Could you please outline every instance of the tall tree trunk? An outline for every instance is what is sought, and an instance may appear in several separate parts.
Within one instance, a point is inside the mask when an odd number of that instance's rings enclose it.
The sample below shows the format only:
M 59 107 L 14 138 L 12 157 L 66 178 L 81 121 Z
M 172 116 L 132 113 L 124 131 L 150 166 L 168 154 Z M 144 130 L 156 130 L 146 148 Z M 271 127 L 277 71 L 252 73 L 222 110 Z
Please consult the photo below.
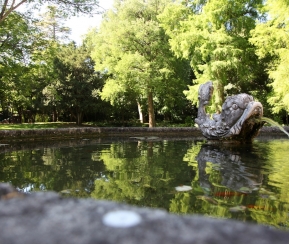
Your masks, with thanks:
M 53 106 L 52 117 L 52 122 L 57 122 L 58 120 L 58 116 L 56 106 Z
M 153 95 L 151 90 L 149 90 L 148 93 L 148 106 L 149 122 L 149 127 L 154 127 L 156 126 L 155 119 L 154 111 L 153 100 Z
M 77 113 L 77 117 L 76 115 L 77 119 L 76 124 L 79 125 L 81 125 L 83 121 L 83 113 L 84 112 L 80 111 L 78 112 Z
M 216 85 L 216 89 L 215 102 L 215 109 L 216 113 L 221 113 L 222 109 L 222 106 L 225 100 L 224 97 L 224 87 L 220 81 L 218 81 Z
M 22 124 L 23 108 L 24 107 L 17 107 L 17 111 L 19 116 L 19 123 Z
M 136 100 L 137 102 L 139 116 L 139 120 L 141 124 L 142 123 L 145 122 L 143 120 L 143 116 L 142 107 L 138 99 Z

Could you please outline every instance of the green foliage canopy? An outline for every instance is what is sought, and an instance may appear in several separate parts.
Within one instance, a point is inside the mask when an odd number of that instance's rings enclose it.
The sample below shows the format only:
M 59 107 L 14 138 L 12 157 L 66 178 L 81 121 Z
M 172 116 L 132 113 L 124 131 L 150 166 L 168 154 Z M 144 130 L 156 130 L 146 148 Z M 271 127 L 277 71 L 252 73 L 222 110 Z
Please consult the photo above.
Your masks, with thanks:
M 96 108 L 98 101 L 93 95 L 92 91 L 99 88 L 102 84 L 102 80 L 99 73 L 94 71 L 94 63 L 89 55 L 90 51 L 85 45 L 78 47 L 73 43 L 61 46 L 54 60 L 54 70 L 57 76 L 57 81 L 58 81 L 52 89 L 56 92 L 58 97 L 60 97 L 60 102 L 61 106 L 75 118 L 78 125 L 82 124 L 83 117 L 84 113 Z
M 153 100 L 156 101 L 158 94 L 162 94 L 166 93 L 168 97 L 172 98 L 176 93 L 171 87 L 184 89 L 184 81 L 189 78 L 184 65 L 180 68 L 180 63 L 186 64 L 185 62 L 174 57 L 168 44 L 168 38 L 159 24 L 157 16 L 170 1 L 166 0 L 159 1 L 153 0 L 143 2 L 134 0 L 129 0 L 125 1 L 116 1 L 115 9 L 108 12 L 98 32 L 90 34 L 95 46 L 92 56 L 96 63 L 95 69 L 105 70 L 113 75 L 106 82 L 101 92 L 101 96 L 104 100 L 108 100 L 113 104 L 126 94 L 130 94 L 130 98 L 141 103 L 146 98 L 149 112 L 150 126 L 155 126 Z
M 273 106 L 273 112 L 278 113 L 283 109 L 289 111 L 289 38 L 288 34 L 289 28 L 289 19 L 288 21 L 289 4 L 288 0 L 267 0 L 264 10 L 268 15 L 269 17 L 267 21 L 260 22 L 252 32 L 252 38 L 249 40 L 258 48 L 257 53 L 260 58 L 270 57 L 269 67 L 267 71 L 271 79 L 271 84 L 273 91 L 268 98 L 269 103 Z
M 0 41 L 1 39 L 0 50 L 1 54 L 0 61 L 0 73 L 1 93 L 0 98 L 3 111 L 7 105 L 12 105 L 20 112 L 23 106 L 31 105 L 33 95 L 37 88 L 38 87 L 44 85 L 38 82 L 42 79 L 37 74 L 37 77 L 34 76 L 37 69 L 37 64 L 33 61 L 38 50 L 43 49 L 45 46 L 39 37 L 38 29 L 30 21 L 23 19 L 19 14 L 11 13 L 5 22 L 0 23 Z
M 54 6 L 49 6 L 50 12 L 47 13 L 49 18 L 45 26 L 53 28 L 50 37 L 47 31 L 42 28 L 45 21 L 36 21 L 31 12 L 24 13 L 22 8 L 21 13 L 16 11 L 22 4 L 26 6 L 29 11 L 41 6 L 45 3 L 42 1 L 1 1 L 0 12 L 0 49 L 1 53 L 0 62 L 0 80 L 1 86 L 0 97 L 2 110 L 6 110 L 7 107 L 11 106 L 16 109 L 21 118 L 23 110 L 28 109 L 34 113 L 43 111 L 44 106 L 42 92 L 49 82 L 54 83 L 55 72 L 53 69 L 53 59 L 58 40 L 58 34 L 68 30 L 60 22 L 68 17 L 77 13 L 92 13 L 93 9 L 97 9 L 98 5 L 89 5 L 92 3 L 98 3 L 98 1 L 57 1 L 57 8 Z M 54 1 L 46 1 L 52 5 Z
M 189 59 L 192 67 L 196 76 L 193 84 L 186 93 L 187 98 L 196 103 L 199 84 L 203 83 L 208 80 L 213 80 L 215 87 L 215 92 L 213 108 L 220 110 L 224 99 L 224 91 L 234 87 L 238 89 L 242 83 L 251 82 L 254 78 L 254 72 L 253 67 L 257 65 L 253 46 L 248 40 L 250 36 L 250 31 L 255 28 L 255 20 L 259 17 L 258 8 L 262 1 L 260 0 L 251 1 L 245 0 L 234 1 L 228 0 L 213 0 L 209 1 L 203 0 L 190 0 L 184 5 L 177 3 L 173 3 L 165 9 L 164 13 L 159 17 L 166 32 L 170 37 L 170 44 L 172 49 L 177 56 Z

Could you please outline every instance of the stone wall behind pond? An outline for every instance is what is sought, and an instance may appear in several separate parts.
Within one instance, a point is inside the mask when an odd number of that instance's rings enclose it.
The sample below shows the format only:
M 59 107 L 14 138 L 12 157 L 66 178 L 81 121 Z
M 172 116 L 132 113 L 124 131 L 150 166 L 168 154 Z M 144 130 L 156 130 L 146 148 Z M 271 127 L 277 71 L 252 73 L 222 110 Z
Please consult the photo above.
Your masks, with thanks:
M 169 127 L 156 127 L 152 128 L 144 127 L 76 127 L 72 128 L 46 129 L 36 129 L 14 130 L 0 130 L 0 142 L 3 143 L 16 141 L 31 140 L 59 140 L 63 139 L 84 138 L 109 137 L 121 137 L 128 136 L 126 137 L 147 136 L 175 137 L 190 137 L 204 139 L 199 129 L 195 127 L 181 127 L 177 128 Z M 260 131 L 259 136 L 287 136 L 277 127 L 263 127 Z M 289 127 L 284 127 L 285 131 L 289 131 Z
M 29 139 L 34 140 L 40 140 L 47 139 L 45 140 L 80 138 L 110 137 L 133 136 L 177 136 L 182 137 L 187 136 L 196 137 L 203 136 L 198 128 L 188 127 L 174 128 L 154 127 L 156 128 L 138 127 L 76 127 L 74 128 L 45 129 L 36 129 L 14 130 L 0 130 L 0 140 L 3 142 Z

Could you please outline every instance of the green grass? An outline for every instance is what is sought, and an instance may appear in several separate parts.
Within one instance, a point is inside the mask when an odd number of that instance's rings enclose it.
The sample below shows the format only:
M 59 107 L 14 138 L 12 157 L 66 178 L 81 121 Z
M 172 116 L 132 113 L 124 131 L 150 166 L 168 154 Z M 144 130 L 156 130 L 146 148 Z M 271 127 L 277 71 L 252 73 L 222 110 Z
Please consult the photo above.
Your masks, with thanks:
M 148 127 L 147 123 L 143 124 L 137 123 L 120 123 L 122 122 L 116 123 L 84 123 L 80 126 L 78 126 L 74 123 L 70 122 L 39 122 L 35 123 L 31 123 L 13 124 L 0 124 L 0 130 L 15 130 L 36 129 L 46 129 L 53 128 L 57 129 L 58 128 L 69 128 L 90 127 L 123 127 L 121 126 L 130 127 Z M 184 124 L 164 123 L 157 123 L 157 127 L 190 127 L 193 125 L 188 124 Z
M 33 129 L 39 129 L 56 128 L 65 128 L 80 127 L 73 123 L 55 122 L 54 123 L 50 122 L 45 123 L 47 122 L 40 123 L 40 122 L 38 123 L 31 123 L 13 124 L 0 124 L 0 130 L 14 130 Z M 88 126 L 84 124 L 83 124 L 83 126 Z

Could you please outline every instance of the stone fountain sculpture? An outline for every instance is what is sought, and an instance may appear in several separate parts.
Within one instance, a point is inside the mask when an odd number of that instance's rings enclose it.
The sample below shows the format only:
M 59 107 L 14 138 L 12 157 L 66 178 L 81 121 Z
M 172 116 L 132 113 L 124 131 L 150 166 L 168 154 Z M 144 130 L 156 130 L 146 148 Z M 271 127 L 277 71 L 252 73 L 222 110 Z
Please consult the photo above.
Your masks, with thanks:
M 206 113 L 205 107 L 208 105 L 211 99 L 213 91 L 213 83 L 209 81 L 200 86 L 198 96 L 199 101 L 198 116 L 195 120 L 199 127 L 204 137 L 210 140 L 219 141 L 251 142 L 258 134 L 260 129 L 265 123 L 259 119 L 263 116 L 263 107 L 261 103 L 254 101 L 253 97 L 244 93 L 228 97 L 223 104 L 221 114 L 213 114 L 212 117 Z

